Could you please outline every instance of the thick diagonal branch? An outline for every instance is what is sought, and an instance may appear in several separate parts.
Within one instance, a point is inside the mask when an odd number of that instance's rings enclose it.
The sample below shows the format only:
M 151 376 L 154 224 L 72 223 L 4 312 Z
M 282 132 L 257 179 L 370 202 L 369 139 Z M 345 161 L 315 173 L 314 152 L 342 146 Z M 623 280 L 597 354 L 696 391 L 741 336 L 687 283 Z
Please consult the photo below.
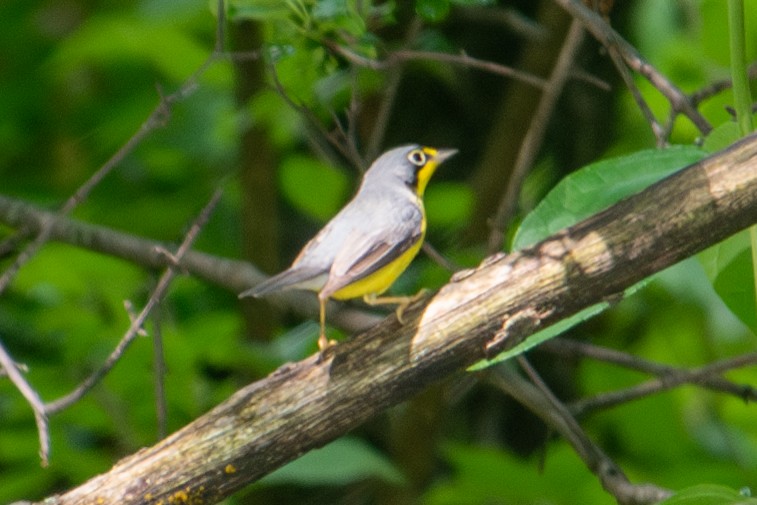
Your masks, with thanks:
M 436 381 L 484 357 L 518 343 L 530 333 L 623 290 L 643 278 L 701 250 L 757 221 L 757 137 L 751 137 L 723 152 L 690 167 L 525 251 L 488 258 L 479 268 L 457 276 L 427 302 L 406 311 L 404 327 L 392 318 L 336 348 L 321 361 L 314 358 L 282 367 L 267 378 L 243 388 L 218 407 L 156 445 L 124 459 L 111 470 L 62 495 L 47 500 L 48 505 L 172 503 L 214 503 L 313 448 L 324 445 L 383 410 L 406 399 Z

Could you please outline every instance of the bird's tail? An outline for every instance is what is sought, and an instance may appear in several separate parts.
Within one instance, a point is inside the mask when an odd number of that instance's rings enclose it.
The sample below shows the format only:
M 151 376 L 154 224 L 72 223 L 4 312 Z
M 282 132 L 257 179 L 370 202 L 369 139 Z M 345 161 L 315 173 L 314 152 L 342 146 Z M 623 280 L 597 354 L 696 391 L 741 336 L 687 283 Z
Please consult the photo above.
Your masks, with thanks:
M 240 294 L 238 298 L 253 297 L 262 297 L 274 292 L 282 291 L 290 289 L 298 289 L 318 291 L 325 282 L 325 273 L 313 269 L 297 268 L 291 268 L 273 276 Z

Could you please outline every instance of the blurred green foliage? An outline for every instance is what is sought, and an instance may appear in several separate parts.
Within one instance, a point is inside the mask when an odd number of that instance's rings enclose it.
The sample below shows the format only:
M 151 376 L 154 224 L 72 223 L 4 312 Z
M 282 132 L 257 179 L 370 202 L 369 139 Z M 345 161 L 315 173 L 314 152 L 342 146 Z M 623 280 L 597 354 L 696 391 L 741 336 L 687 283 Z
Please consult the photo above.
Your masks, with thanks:
M 254 23 L 263 28 L 267 86 L 245 103 L 237 103 L 238 71 L 231 58 L 219 58 L 200 74 L 191 94 L 174 105 L 168 118 L 103 180 L 73 214 L 74 218 L 177 244 L 216 186 L 225 185 L 223 198 L 195 247 L 223 257 L 241 257 L 243 196 L 253 190 L 240 184 L 240 132 L 249 125 L 262 126 L 279 157 L 274 174 L 281 194 L 282 263 L 286 263 L 351 194 L 361 171 L 324 140 L 322 131 L 347 130 L 361 155 L 374 137 L 383 96 L 399 66 L 376 70 L 352 64 L 329 49 L 328 43 L 346 47 L 357 58 L 384 59 L 392 50 L 405 48 L 467 54 L 515 66 L 529 40 L 501 17 L 526 23 L 538 18 L 549 1 L 425 0 L 380 3 L 343 0 L 234 0 L 227 3 L 228 24 Z M 162 99 L 193 75 L 214 49 L 216 1 L 9 1 L 0 6 L 0 193 L 55 209 L 128 140 Z M 419 408 L 436 430 L 432 434 L 409 422 L 414 404 L 398 406 L 345 439 L 286 467 L 226 503 L 399 503 L 466 504 L 504 503 L 597 504 L 614 502 L 565 442 L 529 432 L 535 421 L 501 395 L 480 384 L 463 394 L 451 383 L 434 406 Z M 514 246 L 519 247 L 576 220 L 735 140 L 728 89 L 703 102 L 700 110 L 716 128 L 701 148 L 694 145 L 700 135 L 687 119 L 677 119 L 671 140 L 685 147 L 649 152 L 655 141 L 629 92 L 619 85 L 600 48 L 588 43 L 580 61 L 582 69 L 612 82 L 611 92 L 577 80 L 568 86 L 520 201 Z M 64 395 L 102 364 L 130 323 L 123 300 L 139 308 L 148 297 L 158 275 L 130 263 L 59 244 L 48 244 L 23 269 L 0 301 L 0 341 L 28 370 L 27 379 L 46 401 Z M 736 398 L 687 386 L 587 416 L 581 424 L 634 481 L 687 490 L 667 504 L 750 503 L 734 489 L 757 488 L 757 429 L 753 407 Z M 748 238 L 738 236 L 663 273 L 632 297 L 569 330 L 566 335 L 674 366 L 695 367 L 755 349 L 754 287 Z M 155 367 L 151 338 L 138 338 L 106 379 L 75 406 L 51 417 L 52 450 L 50 467 L 40 469 L 36 428 L 30 409 L 16 389 L 0 377 L 0 503 L 43 497 L 76 485 L 158 438 L 154 387 Z M 469 183 L 492 145 L 514 137 L 528 125 L 512 124 L 506 132 L 493 130 L 500 100 L 512 82 L 497 76 L 428 59 L 404 62 L 380 149 L 411 141 L 460 148 L 462 153 L 441 168 L 426 192 L 430 242 L 459 266 L 472 266 L 484 257 L 484 239 L 466 239 L 477 196 Z M 160 328 L 166 363 L 167 429 L 173 432 L 229 396 L 235 389 L 313 351 L 317 324 L 286 319 L 276 322 L 273 338 L 266 342 L 248 327 L 234 292 L 180 276 L 147 329 L 152 336 Z M 636 0 L 612 13 L 614 26 L 675 84 L 690 93 L 728 76 L 728 32 L 724 2 L 713 0 L 665 2 Z M 640 373 L 592 360 L 554 364 L 537 348 L 531 352 L 535 365 L 566 399 L 629 387 L 645 379 Z M 442 286 L 450 273 L 426 257 L 420 257 L 393 289 L 405 293 Z M 667 118 L 670 104 L 641 77 L 635 81 L 658 118 Z M 757 58 L 757 16 L 747 16 L 748 54 Z M 739 384 L 757 385 L 757 370 L 753 367 L 728 373 Z M 490 183 L 505 188 L 507 166 Z M 757 12 L 757 0 L 746 0 L 747 13 Z M 10 253 L 0 258 L 3 270 L 13 259 Z M 0 225 L 0 240 L 14 231 Z

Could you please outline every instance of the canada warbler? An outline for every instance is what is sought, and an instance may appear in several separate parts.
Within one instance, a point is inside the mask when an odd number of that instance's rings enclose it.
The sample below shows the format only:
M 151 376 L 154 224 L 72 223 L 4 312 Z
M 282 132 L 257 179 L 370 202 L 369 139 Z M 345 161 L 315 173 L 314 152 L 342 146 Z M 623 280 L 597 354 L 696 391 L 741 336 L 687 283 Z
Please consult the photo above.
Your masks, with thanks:
M 330 345 L 325 335 L 325 306 L 328 299 L 348 299 L 362 297 L 368 304 L 387 303 L 399 303 L 398 318 L 412 297 L 377 297 L 385 292 L 408 266 L 421 247 L 426 229 L 426 219 L 422 197 L 429 180 L 439 164 L 456 153 L 456 149 L 438 149 L 416 145 L 407 145 L 389 150 L 380 156 L 365 173 L 361 184 L 355 196 L 316 236 L 307 243 L 288 269 L 242 293 L 240 297 L 260 297 L 273 292 L 289 289 L 303 289 L 317 292 L 320 306 L 320 333 L 318 343 L 321 352 Z

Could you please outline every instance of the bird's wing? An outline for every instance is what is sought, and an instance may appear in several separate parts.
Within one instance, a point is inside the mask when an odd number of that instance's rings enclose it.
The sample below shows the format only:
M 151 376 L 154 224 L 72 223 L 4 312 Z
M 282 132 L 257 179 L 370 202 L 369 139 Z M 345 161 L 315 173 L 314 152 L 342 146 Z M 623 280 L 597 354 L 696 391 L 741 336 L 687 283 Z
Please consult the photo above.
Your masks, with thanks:
M 350 223 L 361 223 L 365 221 L 365 216 L 360 215 L 363 209 L 352 202 L 346 206 L 305 245 L 288 269 L 271 277 L 239 295 L 239 297 L 261 297 L 273 292 L 289 289 L 302 289 L 316 291 L 320 291 L 326 281 L 335 258 L 342 248 L 342 244 L 350 237 Z
M 423 217 L 420 209 L 416 207 L 406 207 L 399 214 L 396 208 L 389 210 L 390 214 L 382 216 L 377 222 L 381 226 L 372 226 L 370 217 L 353 229 L 349 237 L 336 255 L 328 275 L 328 278 L 320 293 L 320 297 L 327 297 L 345 287 L 370 275 L 395 260 L 423 238 L 422 221 Z
M 303 248 L 288 269 L 268 279 L 239 295 L 241 297 L 259 297 L 274 292 L 289 289 L 300 289 L 316 291 L 320 291 L 327 279 L 329 271 L 337 254 L 345 241 L 349 236 L 349 227 L 339 223 L 358 223 L 364 221 L 355 214 L 360 212 L 360 207 L 351 203 L 344 208 L 311 239 Z

